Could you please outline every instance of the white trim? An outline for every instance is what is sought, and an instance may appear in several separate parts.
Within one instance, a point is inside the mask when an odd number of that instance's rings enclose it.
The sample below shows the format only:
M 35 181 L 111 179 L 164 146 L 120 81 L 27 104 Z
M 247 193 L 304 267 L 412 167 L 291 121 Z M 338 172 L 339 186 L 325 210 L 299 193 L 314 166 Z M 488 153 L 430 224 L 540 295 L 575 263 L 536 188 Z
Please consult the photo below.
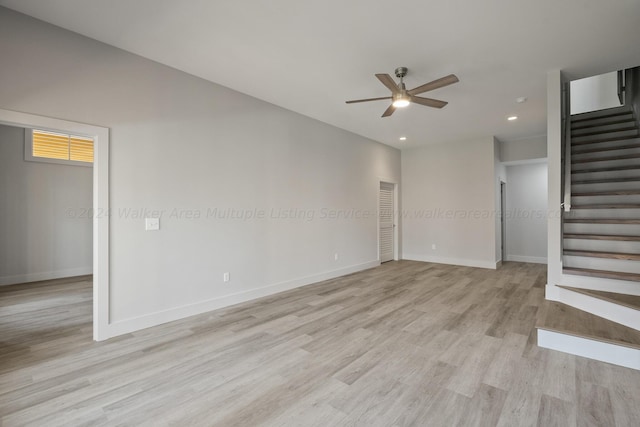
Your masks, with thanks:
M 32 273 L 9 276 L 0 276 L 0 286 L 12 285 L 17 284 L 25 283 L 69 277 L 88 275 L 92 274 L 92 267 L 90 266 L 77 268 L 45 272 Z
M 540 329 L 538 329 L 538 346 L 571 354 L 605 362 L 638 370 L 640 370 L 640 350 L 629 347 L 578 337 L 572 335 Z
M 0 109 L 0 123 L 30 129 L 35 128 L 66 133 L 94 138 L 93 191 L 93 247 L 93 340 L 102 340 L 107 338 L 107 330 L 109 326 L 109 186 L 109 128 L 8 110 Z
M 259 288 L 228 295 L 199 302 L 152 313 L 141 316 L 112 323 L 108 326 L 108 333 L 104 338 L 113 337 L 184 318 L 240 303 L 267 296 L 292 289 L 376 267 L 380 265 L 379 261 L 368 262 L 314 275 L 265 286 Z
M 513 255 L 509 255 L 508 253 L 507 257 L 507 261 L 520 262 L 528 263 L 547 264 L 547 258 L 545 257 L 535 257 L 529 256 Z
M 409 254 L 402 255 L 404 260 L 419 261 L 426 262 L 443 264 L 464 266 L 491 269 L 497 269 L 499 265 L 500 261 L 487 261 L 475 260 L 452 258 L 447 258 L 430 256 Z
M 542 158 L 537 158 L 511 161 L 501 162 L 505 167 L 512 166 L 522 165 L 535 164 L 542 164 L 540 163 L 547 164 L 548 160 L 547 156 Z
M 557 287 L 556 295 L 558 301 L 581 310 L 634 329 L 640 330 L 640 319 L 639 312 L 629 307 L 617 304 L 613 302 L 570 290 L 561 287 Z

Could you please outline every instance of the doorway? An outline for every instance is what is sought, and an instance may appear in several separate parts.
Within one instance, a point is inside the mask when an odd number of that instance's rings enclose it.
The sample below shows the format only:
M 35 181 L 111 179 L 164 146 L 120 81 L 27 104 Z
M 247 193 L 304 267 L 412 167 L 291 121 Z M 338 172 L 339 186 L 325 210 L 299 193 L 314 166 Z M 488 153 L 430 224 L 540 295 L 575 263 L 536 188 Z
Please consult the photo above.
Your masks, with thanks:
M 379 258 L 381 263 L 387 262 L 395 259 L 395 248 L 396 244 L 395 229 L 395 184 L 381 181 L 379 188 Z
M 88 137 L 94 140 L 93 187 L 92 215 L 93 237 L 93 340 L 103 340 L 109 338 L 109 255 L 109 185 L 109 130 L 106 128 L 31 114 L 0 109 L 0 124 L 28 129 L 36 128 L 42 130 Z

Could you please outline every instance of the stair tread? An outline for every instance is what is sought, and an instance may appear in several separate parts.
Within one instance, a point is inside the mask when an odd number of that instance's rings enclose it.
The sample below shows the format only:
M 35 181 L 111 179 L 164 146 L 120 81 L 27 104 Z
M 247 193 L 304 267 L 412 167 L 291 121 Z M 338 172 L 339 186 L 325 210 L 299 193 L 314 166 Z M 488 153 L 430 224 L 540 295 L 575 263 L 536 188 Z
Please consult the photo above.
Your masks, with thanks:
M 640 224 L 640 219 L 632 218 L 565 218 L 563 222 L 572 223 L 589 223 L 612 224 Z
M 620 272 L 601 270 L 588 269 L 584 268 L 570 267 L 563 267 L 563 273 L 593 277 L 608 278 L 636 282 L 640 282 L 640 274 L 624 272 Z
M 638 126 L 630 126 L 628 127 L 615 129 L 611 129 L 591 132 L 582 134 L 571 134 L 572 138 L 577 138 L 589 136 L 600 135 L 609 134 L 607 133 L 625 132 L 629 131 L 638 130 Z M 571 129 L 574 130 L 579 130 L 577 129 Z
M 629 154 L 613 156 L 603 157 L 598 158 L 578 159 L 573 159 L 572 162 L 573 164 L 582 163 L 587 163 L 600 162 L 620 160 L 633 159 L 640 158 L 640 153 L 636 154 Z
M 622 235 L 613 235 L 597 234 L 575 233 L 565 233 L 562 238 L 571 239 L 599 240 L 627 241 L 640 241 L 640 236 Z
M 627 123 L 635 123 L 635 121 L 633 118 L 619 120 L 603 123 L 592 124 L 573 126 L 573 122 L 572 125 L 572 130 L 578 130 L 596 127 L 606 126 Z
M 640 170 L 640 165 L 623 165 L 625 166 L 603 167 L 599 168 L 581 169 L 572 169 L 572 174 L 581 173 L 607 172 L 621 171 L 632 170 Z M 627 179 L 628 180 L 640 180 L 640 177 L 631 177 L 627 178 L 617 178 L 623 180 Z
M 637 134 L 636 136 L 631 135 L 629 136 L 624 136 L 608 138 L 586 141 L 572 141 L 571 146 L 578 145 L 585 145 L 602 143 L 607 142 L 627 140 L 633 140 L 638 138 Z
M 580 150 L 572 151 L 572 155 L 588 154 L 593 153 L 611 151 L 623 150 L 628 149 L 640 148 L 640 142 L 636 143 L 611 147 L 599 148 L 593 148 L 584 150 Z
M 631 308 L 640 311 L 640 296 L 617 293 L 587 289 L 558 285 L 559 287 L 587 295 Z
M 640 204 L 634 204 L 626 203 L 628 204 L 614 203 L 608 204 L 572 204 L 572 209 L 640 209 Z
M 584 192 L 578 192 L 572 193 L 572 197 L 580 197 L 603 196 L 607 196 L 630 195 L 640 195 L 640 189 L 636 190 L 614 190 L 606 191 Z
M 640 260 L 640 254 L 633 253 L 613 252 L 602 251 L 586 250 L 581 250 L 565 249 L 563 252 L 564 255 L 603 258 L 615 259 L 624 260 L 633 260 L 637 261 Z
M 545 300 L 542 307 L 542 314 L 539 318 L 536 327 L 542 329 L 600 341 L 624 346 L 633 348 L 640 349 L 640 331 L 619 324 L 592 314 L 572 307 L 562 303 Z
M 636 182 L 640 181 L 640 177 L 630 177 L 628 178 L 610 178 L 600 179 L 580 180 L 576 180 L 571 183 L 574 185 L 596 184 L 609 183 L 632 182 Z M 577 171 L 573 173 L 578 173 Z

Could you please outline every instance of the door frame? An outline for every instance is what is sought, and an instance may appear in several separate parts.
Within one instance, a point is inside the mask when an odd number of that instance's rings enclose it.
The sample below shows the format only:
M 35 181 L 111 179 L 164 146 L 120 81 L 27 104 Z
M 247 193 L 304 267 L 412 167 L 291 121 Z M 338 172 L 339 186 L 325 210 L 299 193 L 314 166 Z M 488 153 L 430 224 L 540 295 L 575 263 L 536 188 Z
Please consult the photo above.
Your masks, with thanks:
M 506 211 L 506 189 L 507 183 L 501 179 L 500 182 L 500 204 L 501 226 L 501 259 L 502 263 L 507 262 L 506 228 L 507 230 Z
M 399 203 L 398 201 L 399 185 L 397 180 L 383 177 L 378 177 L 376 191 L 376 196 L 377 204 L 376 208 L 377 228 L 377 244 L 376 242 L 377 252 L 376 257 L 379 263 L 380 261 L 380 217 L 379 213 L 380 207 L 380 184 L 384 183 L 393 185 L 393 209 L 394 213 L 393 218 L 394 218 L 393 233 L 393 237 L 394 241 L 393 246 L 393 260 L 398 262 L 399 258 L 399 224 L 398 224 L 400 217 L 398 210 Z
M 0 109 L 0 124 L 30 129 L 34 128 L 94 138 L 93 189 L 93 249 L 93 339 L 97 341 L 109 338 L 108 330 L 109 326 L 109 193 L 109 128 L 15 111 Z

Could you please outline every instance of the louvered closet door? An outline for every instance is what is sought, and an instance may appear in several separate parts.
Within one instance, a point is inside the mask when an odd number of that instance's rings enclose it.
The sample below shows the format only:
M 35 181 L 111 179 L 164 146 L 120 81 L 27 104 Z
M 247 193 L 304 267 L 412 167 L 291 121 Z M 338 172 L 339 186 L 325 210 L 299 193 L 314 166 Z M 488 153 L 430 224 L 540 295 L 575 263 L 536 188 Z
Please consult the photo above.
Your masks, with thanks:
M 379 235 L 379 253 L 380 261 L 383 262 L 389 261 L 394 259 L 394 185 L 392 184 L 381 182 L 380 184 L 379 203 L 379 222 L 380 226 Z

